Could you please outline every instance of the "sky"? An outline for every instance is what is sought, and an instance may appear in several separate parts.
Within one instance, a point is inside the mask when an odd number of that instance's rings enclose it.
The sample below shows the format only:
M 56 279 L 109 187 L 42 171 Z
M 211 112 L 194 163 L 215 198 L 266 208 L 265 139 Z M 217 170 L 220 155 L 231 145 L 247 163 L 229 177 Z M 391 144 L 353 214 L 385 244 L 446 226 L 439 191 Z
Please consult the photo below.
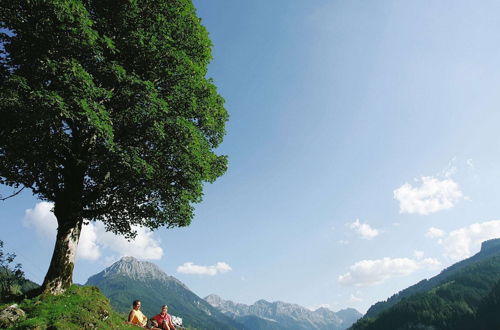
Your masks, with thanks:
M 313 309 L 323 306 L 336 311 L 350 306 L 364 313 L 372 304 L 437 273 L 454 263 L 478 252 L 482 241 L 500 236 L 500 130 L 500 20 L 499 1 L 422 0 L 416 1 L 257 0 L 249 1 L 221 0 L 195 0 L 195 4 L 214 44 L 209 74 L 214 80 L 230 114 L 225 139 L 218 152 L 229 156 L 229 171 L 214 183 L 205 185 L 203 202 L 196 206 L 196 216 L 189 227 L 151 232 L 141 227 L 135 243 L 105 232 L 101 223 L 92 223 L 82 231 L 73 280 L 80 284 L 126 254 L 153 262 L 170 275 L 175 276 L 201 297 L 213 293 L 232 301 L 251 304 L 260 299 L 293 303 Z M 49 204 L 25 192 L 0 204 L 0 236 L 6 251 L 15 252 L 28 278 L 41 284 L 50 261 L 57 227 Z M 3 197 L 14 191 L 4 185 L 0 190 Z

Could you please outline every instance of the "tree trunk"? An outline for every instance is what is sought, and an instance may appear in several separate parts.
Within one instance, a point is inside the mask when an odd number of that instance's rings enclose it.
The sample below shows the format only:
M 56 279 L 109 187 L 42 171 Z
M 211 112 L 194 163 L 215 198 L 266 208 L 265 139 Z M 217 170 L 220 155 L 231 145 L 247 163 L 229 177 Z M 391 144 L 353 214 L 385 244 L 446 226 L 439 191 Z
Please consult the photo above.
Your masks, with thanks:
M 61 294 L 72 284 L 72 277 L 76 252 L 83 222 L 82 217 L 61 217 L 55 211 L 59 226 L 57 232 L 57 236 L 54 250 L 50 265 L 42 286 L 42 291 L 56 295 Z

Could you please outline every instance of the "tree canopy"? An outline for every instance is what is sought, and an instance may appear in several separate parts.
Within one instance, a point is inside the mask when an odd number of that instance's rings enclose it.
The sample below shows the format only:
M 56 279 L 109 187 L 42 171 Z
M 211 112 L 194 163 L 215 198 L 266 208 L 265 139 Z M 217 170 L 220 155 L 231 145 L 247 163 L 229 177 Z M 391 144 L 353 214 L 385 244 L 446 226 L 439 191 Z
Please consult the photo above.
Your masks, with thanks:
M 223 138 L 228 114 L 212 80 L 207 78 L 207 67 L 211 59 L 211 42 L 190 0 L 10 0 L 0 7 L 0 36 L 3 46 L 0 61 L 0 183 L 15 187 L 28 187 L 40 199 L 54 202 L 54 210 L 59 226 L 55 252 L 46 279 L 64 275 L 54 270 L 56 259 L 62 261 L 72 272 L 75 240 L 77 244 L 82 223 L 99 220 L 105 224 L 107 230 L 130 237 L 134 236 L 133 225 L 155 228 L 162 227 L 188 226 L 193 216 L 193 203 L 201 202 L 203 182 L 212 182 L 226 171 L 227 158 L 215 153 Z M 67 282 L 58 285 L 64 290 L 71 282 Z

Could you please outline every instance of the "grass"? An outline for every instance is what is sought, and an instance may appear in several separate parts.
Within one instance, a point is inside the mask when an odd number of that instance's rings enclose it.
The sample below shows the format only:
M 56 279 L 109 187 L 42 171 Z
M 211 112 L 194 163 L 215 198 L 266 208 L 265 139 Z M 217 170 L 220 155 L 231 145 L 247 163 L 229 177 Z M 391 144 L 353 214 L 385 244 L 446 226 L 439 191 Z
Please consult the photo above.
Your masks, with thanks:
M 48 295 L 41 295 L 30 299 L 26 299 L 17 304 L 26 312 L 27 317 L 9 329 L 52 329 L 139 329 L 136 327 L 125 324 L 126 316 L 116 313 L 112 308 L 107 298 L 95 287 L 80 287 L 73 285 L 64 294 L 56 296 Z M 3 304 L 3 307 L 11 304 Z

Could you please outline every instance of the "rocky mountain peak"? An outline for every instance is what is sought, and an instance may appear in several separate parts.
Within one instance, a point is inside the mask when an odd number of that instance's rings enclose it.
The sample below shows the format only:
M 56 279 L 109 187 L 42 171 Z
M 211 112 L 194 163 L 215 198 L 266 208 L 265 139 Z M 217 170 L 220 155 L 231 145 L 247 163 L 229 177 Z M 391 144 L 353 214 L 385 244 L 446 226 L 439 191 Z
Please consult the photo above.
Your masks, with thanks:
M 93 276 L 102 276 L 103 278 L 107 278 L 117 276 L 125 276 L 134 280 L 144 282 L 155 280 L 166 282 L 173 281 L 185 287 L 183 283 L 173 277 L 168 275 L 164 272 L 156 265 L 153 263 L 145 261 L 141 261 L 131 256 L 125 256 L 100 273 Z
M 498 239 L 492 239 L 482 242 L 481 247 L 481 252 L 483 252 L 489 250 L 500 250 L 500 239 L 496 238 Z
M 215 294 L 211 294 L 204 298 L 211 306 L 218 307 L 222 305 L 225 301 L 219 296 Z
M 333 311 L 325 307 L 320 307 L 313 311 L 314 313 L 326 315 L 335 314 Z

